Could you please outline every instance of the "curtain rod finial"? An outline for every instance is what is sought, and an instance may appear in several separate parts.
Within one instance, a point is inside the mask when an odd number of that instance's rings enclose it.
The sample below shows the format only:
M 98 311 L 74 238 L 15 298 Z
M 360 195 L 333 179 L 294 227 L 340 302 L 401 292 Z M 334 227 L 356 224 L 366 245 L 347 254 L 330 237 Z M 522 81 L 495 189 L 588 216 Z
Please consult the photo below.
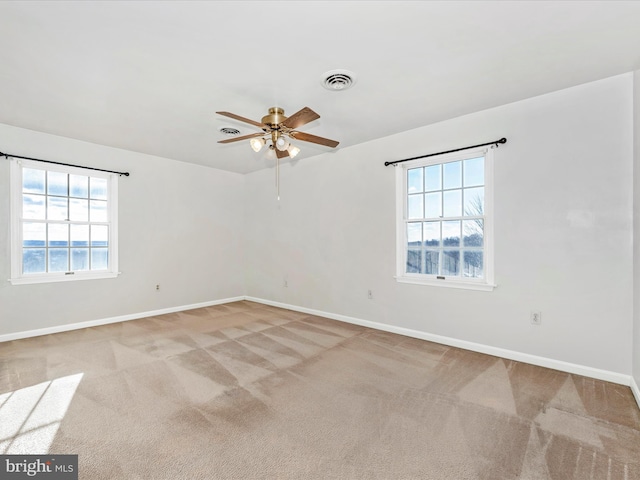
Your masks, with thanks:
M 499 140 L 497 140 L 491 148 L 499 148 L 500 144 L 505 144 L 507 141 L 507 139 L 503 137 Z

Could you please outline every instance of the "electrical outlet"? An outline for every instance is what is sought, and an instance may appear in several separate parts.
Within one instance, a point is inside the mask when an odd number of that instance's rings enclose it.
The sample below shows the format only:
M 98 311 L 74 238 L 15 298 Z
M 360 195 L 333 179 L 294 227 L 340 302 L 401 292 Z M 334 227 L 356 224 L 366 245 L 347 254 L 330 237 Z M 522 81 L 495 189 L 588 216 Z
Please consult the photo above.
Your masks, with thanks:
M 156 284 L 156 290 L 160 290 L 160 284 Z
M 373 297 L 372 290 L 368 290 L 367 297 L 368 295 L 368 299 L 373 299 Z
M 537 311 L 532 311 L 531 314 L 530 318 L 531 324 L 536 325 L 541 325 L 541 312 Z

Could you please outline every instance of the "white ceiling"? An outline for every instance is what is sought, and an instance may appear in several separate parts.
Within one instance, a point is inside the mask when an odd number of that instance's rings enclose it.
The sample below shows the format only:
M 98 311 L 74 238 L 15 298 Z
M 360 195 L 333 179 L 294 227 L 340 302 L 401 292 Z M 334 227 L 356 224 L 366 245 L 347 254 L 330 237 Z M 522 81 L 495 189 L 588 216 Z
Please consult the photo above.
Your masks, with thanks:
M 322 117 L 299 130 L 340 141 L 338 149 L 465 114 L 640 68 L 640 1 L 494 1 L 357 1 L 211 1 L 207 2 L 133 1 L 0 1 L 0 122 L 20 127 L 242 173 L 270 166 L 263 153 L 255 154 L 246 142 L 221 146 L 220 126 L 236 127 L 244 134 L 257 132 L 257 128 L 214 114 L 222 109 L 259 121 L 271 105 L 283 107 L 287 116 L 308 105 Z M 323 72 L 345 68 L 356 74 L 357 84 L 347 91 L 329 91 L 320 86 Z M 299 141 L 301 160 L 332 149 Z

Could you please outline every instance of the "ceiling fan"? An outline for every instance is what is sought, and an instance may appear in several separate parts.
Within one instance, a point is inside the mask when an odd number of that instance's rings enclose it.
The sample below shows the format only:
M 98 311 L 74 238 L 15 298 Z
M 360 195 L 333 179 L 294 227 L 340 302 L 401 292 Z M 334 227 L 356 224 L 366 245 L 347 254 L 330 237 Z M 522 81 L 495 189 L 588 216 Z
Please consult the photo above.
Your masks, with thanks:
M 259 127 L 263 131 L 238 137 L 222 140 L 218 142 L 225 144 L 249 139 L 253 150 L 258 152 L 267 144 L 269 149 L 268 153 L 280 159 L 288 156 L 293 158 L 300 152 L 299 148 L 291 144 L 291 139 L 314 143 L 335 148 L 340 142 L 307 133 L 297 131 L 298 128 L 321 117 L 307 106 L 303 108 L 289 117 L 285 116 L 283 108 L 275 107 L 270 107 L 266 116 L 262 117 L 261 123 L 229 112 L 221 111 L 215 113 Z

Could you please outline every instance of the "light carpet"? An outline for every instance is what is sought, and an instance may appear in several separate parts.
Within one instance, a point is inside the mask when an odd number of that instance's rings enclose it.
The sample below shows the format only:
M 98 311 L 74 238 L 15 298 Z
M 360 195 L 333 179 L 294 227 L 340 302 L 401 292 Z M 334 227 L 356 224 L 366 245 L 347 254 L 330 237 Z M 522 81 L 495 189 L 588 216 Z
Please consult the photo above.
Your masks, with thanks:
M 282 309 L 245 301 L 0 344 L 0 454 L 79 454 L 80 479 L 325 479 L 640 480 L 640 413 L 628 387 Z

